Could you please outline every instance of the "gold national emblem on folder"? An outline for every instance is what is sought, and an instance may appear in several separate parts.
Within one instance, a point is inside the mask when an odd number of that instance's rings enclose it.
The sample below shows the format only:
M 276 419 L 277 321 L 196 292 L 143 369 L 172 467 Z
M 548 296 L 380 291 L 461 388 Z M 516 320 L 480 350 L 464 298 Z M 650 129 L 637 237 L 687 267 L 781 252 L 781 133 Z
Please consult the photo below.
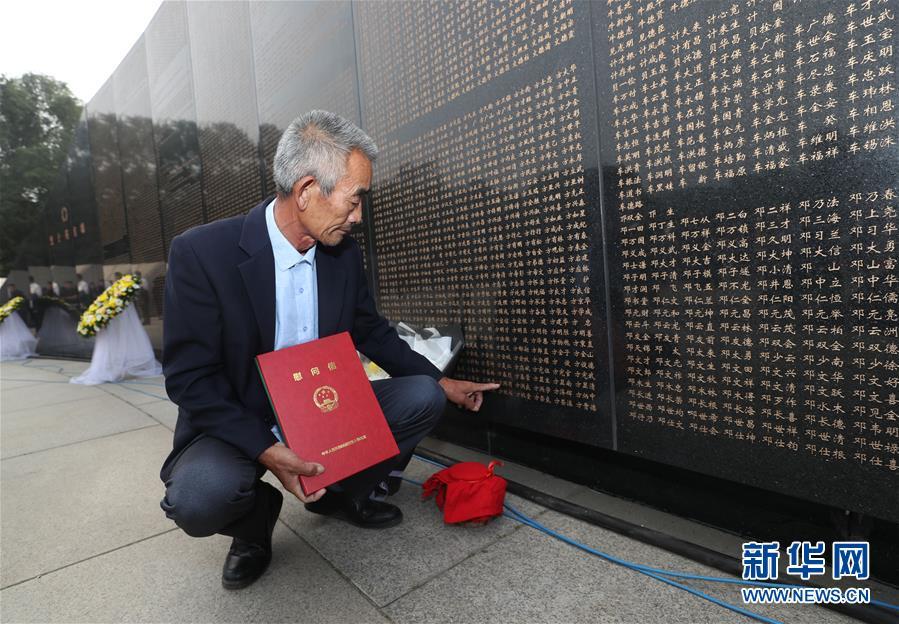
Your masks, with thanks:
M 314 391 L 313 396 L 313 400 L 316 406 L 324 413 L 330 412 L 338 407 L 338 395 L 335 389 L 330 386 L 321 386 Z

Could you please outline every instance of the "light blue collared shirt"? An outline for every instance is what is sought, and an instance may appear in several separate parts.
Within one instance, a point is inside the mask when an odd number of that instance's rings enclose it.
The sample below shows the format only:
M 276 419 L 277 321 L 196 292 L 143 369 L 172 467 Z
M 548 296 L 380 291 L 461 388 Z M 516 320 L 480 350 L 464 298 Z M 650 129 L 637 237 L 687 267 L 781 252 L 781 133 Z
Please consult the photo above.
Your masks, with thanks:
M 266 207 L 266 224 L 274 255 L 276 308 L 275 325 L 275 350 L 307 342 L 318 338 L 318 314 L 317 279 L 315 258 L 316 246 L 311 247 L 305 254 L 300 253 L 286 238 L 277 226 L 274 217 L 274 200 Z M 284 441 L 279 429 L 276 424 L 271 430 L 279 440 Z
M 276 314 L 275 323 L 275 350 L 307 342 L 318 338 L 318 313 L 317 280 L 315 256 L 316 246 L 311 247 L 305 254 L 300 253 L 286 238 L 277 226 L 274 217 L 274 201 L 266 207 L 266 224 L 274 255 L 275 275 Z

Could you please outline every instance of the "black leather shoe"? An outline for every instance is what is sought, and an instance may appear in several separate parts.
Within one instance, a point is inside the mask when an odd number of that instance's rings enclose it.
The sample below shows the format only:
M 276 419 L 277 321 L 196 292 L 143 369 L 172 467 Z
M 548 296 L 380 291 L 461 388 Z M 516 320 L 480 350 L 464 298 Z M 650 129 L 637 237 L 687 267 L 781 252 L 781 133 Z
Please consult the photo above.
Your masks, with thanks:
M 271 560 L 271 548 L 267 549 L 262 545 L 246 541 L 235 537 L 225 561 L 222 576 L 222 585 L 225 589 L 234 590 L 247 587 L 260 577 L 267 568 Z
M 269 507 L 268 524 L 261 542 L 254 542 L 234 537 L 223 567 L 222 580 L 222 585 L 225 589 L 234 590 L 244 588 L 256 581 L 266 570 L 271 560 L 272 554 L 271 537 L 279 515 L 283 501 L 283 497 L 277 489 L 267 484 L 262 484 L 262 488 L 270 488 L 267 499 Z
M 401 510 L 394 505 L 380 501 L 369 499 L 356 500 L 335 492 L 329 492 L 318 501 L 305 504 L 306 510 L 317 514 L 333 517 L 345 521 L 361 528 L 378 529 L 388 528 L 397 525 L 402 522 L 403 516 Z
M 384 481 L 379 482 L 375 487 L 370 498 L 380 501 L 383 501 L 386 497 L 394 495 L 398 492 L 402 484 L 402 478 L 398 476 L 391 476 L 393 475 L 387 477 Z
M 389 495 L 395 495 L 400 489 L 404 479 L 400 476 L 394 476 L 390 475 L 387 480 L 388 491 Z

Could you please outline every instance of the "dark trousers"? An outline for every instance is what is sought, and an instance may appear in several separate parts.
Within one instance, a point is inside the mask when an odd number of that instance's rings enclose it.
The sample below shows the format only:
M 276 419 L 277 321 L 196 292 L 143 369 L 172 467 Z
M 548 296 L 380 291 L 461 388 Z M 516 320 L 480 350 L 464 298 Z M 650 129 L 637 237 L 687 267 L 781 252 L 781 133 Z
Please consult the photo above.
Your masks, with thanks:
M 236 448 L 216 438 L 200 435 L 170 464 L 162 477 L 166 486 L 166 494 L 160 504 L 167 516 L 190 536 L 203 537 L 218 533 L 255 542 L 264 541 L 269 519 L 269 508 L 276 496 L 274 487 L 260 480 L 266 471 L 265 467 L 243 454 Z M 400 455 L 343 480 L 339 484 L 346 494 L 355 498 L 366 498 L 373 489 L 393 468 L 406 466 L 416 446 L 435 426 L 444 410 L 445 395 L 441 387 L 429 376 L 411 376 L 372 382 L 372 387 L 400 450 Z

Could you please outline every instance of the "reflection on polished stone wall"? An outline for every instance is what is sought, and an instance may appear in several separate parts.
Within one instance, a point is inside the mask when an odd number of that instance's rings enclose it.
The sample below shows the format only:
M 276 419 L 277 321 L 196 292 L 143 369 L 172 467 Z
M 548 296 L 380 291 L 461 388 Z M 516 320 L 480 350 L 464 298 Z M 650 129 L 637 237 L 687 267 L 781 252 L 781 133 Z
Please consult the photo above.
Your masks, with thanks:
M 605 448 L 894 520 L 899 519 L 899 503 L 881 493 L 895 490 L 899 455 L 899 277 L 897 273 L 896 0 L 852 3 L 751 0 L 729 3 L 645 0 L 499 2 L 482 0 L 462 3 L 295 2 L 165 3 L 119 68 L 89 104 L 69 160 L 47 204 L 46 231 L 23 243 L 20 272 L 65 282 L 79 273 L 98 288 L 117 271 L 141 270 L 150 284 L 150 300 L 140 314 L 159 345 L 165 258 L 172 238 L 192 226 L 244 212 L 273 191 L 271 161 L 279 135 L 296 115 L 316 107 L 331 110 L 361 124 L 381 147 L 365 226 L 356 232 L 379 306 L 388 317 L 425 325 L 460 324 L 467 340 L 458 375 L 497 381 L 504 387 L 485 406 L 482 422 Z
M 253 73 L 252 47 L 249 35 L 249 13 L 247 3 L 190 2 L 187 6 L 190 46 L 194 80 L 199 145 L 203 176 L 203 191 L 206 221 L 211 221 L 244 213 L 258 202 L 263 192 L 258 150 L 259 130 Z
M 122 165 L 119 154 L 117 124 L 115 108 L 113 76 L 111 77 L 92 100 L 88 112 L 88 122 L 93 170 L 93 179 L 97 214 L 104 262 L 115 264 L 130 262 L 130 251 L 123 196 L 122 179 Z
M 163 244 L 157 175 L 147 69 L 145 39 L 141 37 L 114 74 L 115 105 L 123 194 L 130 245 L 130 262 L 135 263 L 162 263 L 165 258 Z
M 145 33 L 148 79 L 154 136 L 164 248 L 166 254 L 172 238 L 189 228 L 205 221 L 201 176 L 201 161 L 198 147 L 193 77 L 187 26 L 186 3 L 163 3 Z

